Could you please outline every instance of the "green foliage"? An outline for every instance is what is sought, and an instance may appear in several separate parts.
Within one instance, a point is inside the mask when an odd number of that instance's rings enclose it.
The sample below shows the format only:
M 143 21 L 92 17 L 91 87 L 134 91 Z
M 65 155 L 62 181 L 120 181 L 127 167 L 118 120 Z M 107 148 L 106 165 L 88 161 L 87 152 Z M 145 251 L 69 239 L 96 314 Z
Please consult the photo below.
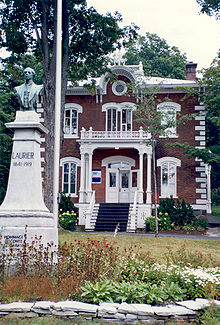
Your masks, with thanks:
M 70 211 L 64 212 L 63 213 L 61 209 L 59 212 L 59 224 L 63 229 L 67 230 L 71 230 L 71 231 L 75 230 L 75 228 L 77 224 L 77 215 L 74 211 L 68 212 Z
M 158 210 L 159 215 L 158 222 L 159 226 L 161 230 L 169 230 L 172 228 L 177 229 L 175 228 L 186 230 L 197 230 L 201 231 L 208 227 L 208 222 L 205 220 L 201 220 L 196 218 L 194 214 L 193 210 L 191 206 L 185 202 L 184 198 L 181 200 L 183 201 L 177 200 L 176 203 L 172 197 L 164 200 L 160 200 L 160 204 Z M 152 230 L 155 230 L 154 225 L 152 219 Z
M 166 211 L 164 214 L 161 212 L 159 212 L 158 221 L 158 226 L 159 230 L 171 230 L 172 228 L 172 223 L 171 219 Z M 146 218 L 145 224 L 149 222 L 150 226 L 150 231 L 154 231 L 156 230 L 155 217 L 153 216 L 149 216 L 151 217 Z
M 186 58 L 185 54 L 181 54 L 180 50 L 174 46 L 170 47 L 165 40 L 156 35 L 157 34 L 146 33 L 146 36 L 139 36 L 137 41 L 132 42 L 128 44 L 126 53 L 124 56 L 126 60 L 126 64 L 138 64 L 142 62 L 144 67 L 145 75 L 150 76 L 156 76 L 169 78 L 184 79 L 186 78 L 185 66 L 186 62 Z
M 59 211 L 59 223 L 62 228 L 66 230 L 74 230 L 77 224 L 78 218 L 78 209 L 76 208 L 71 200 L 70 195 L 69 196 L 64 193 L 61 192 L 60 194 Z
M 171 145 L 180 148 L 184 150 L 183 153 L 186 157 L 192 157 L 200 159 L 204 160 L 202 161 L 211 165 L 212 165 L 215 163 L 219 163 L 220 161 L 220 154 L 215 154 L 211 152 L 208 148 L 206 149 L 199 149 L 195 147 L 191 146 L 186 143 L 182 143 L 176 142 Z
M 64 194 L 66 193 L 61 192 L 60 194 L 59 209 L 60 211 L 64 212 L 71 211 L 75 211 L 73 212 L 78 213 L 78 209 L 76 208 L 71 200 L 71 199 L 70 195 Z
M 137 281 L 132 283 L 124 281 L 117 282 L 104 279 L 100 281 L 93 284 L 92 282 L 88 281 L 82 288 L 82 295 L 86 302 L 92 302 L 98 304 L 102 302 L 115 302 L 122 303 L 120 302 L 135 303 L 162 304 L 166 301 L 173 301 L 182 300 L 184 297 L 185 290 L 180 288 L 177 284 L 173 283 L 164 283 L 160 286 L 153 284 L 146 283 L 141 281 Z
M 87 281 L 83 287 L 80 289 L 83 291 L 82 294 L 83 299 L 87 302 L 98 304 L 102 302 L 113 302 L 113 298 L 114 288 L 111 280 L 104 280 L 99 282 L 93 283 L 89 281 Z
M 210 16 L 216 16 L 216 19 L 219 19 L 220 17 L 220 1 L 218 0 L 196 0 L 197 2 L 201 7 L 201 12 L 204 13 L 205 13 Z

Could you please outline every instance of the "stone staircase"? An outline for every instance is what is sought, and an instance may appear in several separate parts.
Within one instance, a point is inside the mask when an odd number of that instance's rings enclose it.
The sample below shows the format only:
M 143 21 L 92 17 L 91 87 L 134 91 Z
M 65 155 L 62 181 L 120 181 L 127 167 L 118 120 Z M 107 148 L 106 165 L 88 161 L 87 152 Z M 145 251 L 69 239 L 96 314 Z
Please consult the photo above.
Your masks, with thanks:
M 122 232 L 126 232 L 127 229 L 129 213 L 130 205 L 129 203 L 100 203 L 96 219 L 94 230 L 97 231 L 109 231 L 114 232 L 115 228 L 118 223 L 120 224 L 120 228 L 119 231 Z M 94 214 L 94 218 L 95 220 L 95 216 Z

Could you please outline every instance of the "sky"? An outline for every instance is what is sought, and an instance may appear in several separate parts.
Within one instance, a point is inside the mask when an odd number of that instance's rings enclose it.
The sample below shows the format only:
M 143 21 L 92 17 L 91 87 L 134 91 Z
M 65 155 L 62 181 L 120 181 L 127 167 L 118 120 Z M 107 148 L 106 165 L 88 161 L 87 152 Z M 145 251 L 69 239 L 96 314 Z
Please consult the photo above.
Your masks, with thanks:
M 148 32 L 157 34 L 161 38 L 165 39 L 170 46 L 177 46 L 181 52 L 186 54 L 188 61 L 192 61 L 199 64 L 197 69 L 208 68 L 215 57 L 220 47 L 220 21 L 216 21 L 215 17 L 210 17 L 205 14 L 199 14 L 200 8 L 195 0 L 112 0 L 108 1 L 104 0 L 87 0 L 88 7 L 92 6 L 100 13 L 104 14 L 108 12 L 114 13 L 116 11 L 122 14 L 123 21 L 121 26 L 126 26 L 133 22 L 141 29 L 137 32 L 141 35 L 145 35 Z

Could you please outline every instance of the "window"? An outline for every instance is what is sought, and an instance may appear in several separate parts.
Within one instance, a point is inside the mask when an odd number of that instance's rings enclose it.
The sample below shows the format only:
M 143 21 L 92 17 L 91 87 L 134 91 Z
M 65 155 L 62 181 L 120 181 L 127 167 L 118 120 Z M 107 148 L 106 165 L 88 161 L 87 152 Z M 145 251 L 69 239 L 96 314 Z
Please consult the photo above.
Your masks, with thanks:
M 127 102 L 122 102 L 124 103 L 107 103 L 102 106 L 102 111 L 107 113 L 106 114 L 106 130 L 109 131 L 132 131 L 132 113 L 136 108 L 135 104 Z M 117 125 L 120 124 L 119 126 Z
M 168 125 L 168 126 L 165 131 L 165 134 L 162 136 L 160 137 L 169 137 L 174 138 L 172 137 L 177 137 L 176 130 L 176 118 L 177 112 L 181 111 L 181 107 L 178 103 L 172 102 L 163 102 L 158 105 L 157 108 L 162 114 L 161 125 Z
M 182 162 L 178 159 L 173 157 L 164 157 L 157 160 L 157 166 L 161 167 L 161 197 L 164 198 L 169 197 L 172 195 L 173 197 L 177 197 L 177 189 L 176 191 L 177 185 L 177 168 L 175 167 L 180 167 Z
M 107 131 L 116 131 L 117 129 L 117 113 L 116 108 L 109 108 L 107 111 Z
M 112 91 L 116 96 L 120 96 L 124 95 L 127 91 L 127 87 L 125 82 L 120 80 L 119 80 L 115 82 L 114 82 L 112 86 Z
M 132 127 L 131 126 L 132 114 L 131 110 L 127 109 L 122 109 L 121 114 L 121 131 L 131 131 Z
M 78 135 L 78 114 L 81 113 L 82 113 L 82 108 L 80 105 L 71 103 L 69 103 L 65 105 L 64 120 L 64 137 L 68 138 L 69 137 L 77 137 Z
M 62 159 L 61 158 L 62 174 L 62 191 L 67 194 L 69 194 L 72 196 L 77 196 L 77 167 L 80 166 L 80 160 L 77 158 L 70 157 L 66 157 Z

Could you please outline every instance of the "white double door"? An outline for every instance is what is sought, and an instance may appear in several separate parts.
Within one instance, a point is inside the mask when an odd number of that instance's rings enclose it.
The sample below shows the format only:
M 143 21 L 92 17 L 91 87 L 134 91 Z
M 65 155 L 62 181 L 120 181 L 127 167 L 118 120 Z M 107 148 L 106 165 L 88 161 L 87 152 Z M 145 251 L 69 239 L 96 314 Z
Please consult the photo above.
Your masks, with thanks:
M 135 189 L 132 185 L 132 174 L 134 172 L 128 169 L 112 168 L 108 168 L 107 171 L 106 198 L 106 202 L 111 203 L 127 203 L 132 202 L 134 194 Z M 138 171 L 134 171 L 136 174 L 137 172 Z

